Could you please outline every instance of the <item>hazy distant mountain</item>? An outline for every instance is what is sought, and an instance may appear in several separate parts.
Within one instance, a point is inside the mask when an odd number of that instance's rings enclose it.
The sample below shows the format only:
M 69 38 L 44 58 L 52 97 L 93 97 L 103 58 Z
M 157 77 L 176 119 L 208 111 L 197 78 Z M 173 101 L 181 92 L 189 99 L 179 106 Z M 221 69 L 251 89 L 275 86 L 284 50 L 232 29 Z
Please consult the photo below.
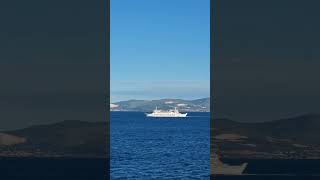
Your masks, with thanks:
M 172 99 L 148 100 L 131 100 L 112 103 L 112 109 L 110 110 L 119 111 L 134 111 L 149 112 L 153 110 L 157 107 L 160 109 L 167 110 L 176 107 L 182 112 L 209 112 L 210 110 L 210 99 L 208 98 L 203 98 L 201 99 L 192 100 Z
M 7 131 L 0 134 L 0 155 L 3 156 L 77 156 L 106 156 L 107 152 L 107 123 L 101 122 L 88 122 L 73 120 L 69 120 L 54 124 L 33 126 L 25 129 L 11 131 Z
M 320 115 L 316 114 L 307 114 L 296 117 L 260 123 L 242 123 L 226 119 L 217 119 L 213 122 L 214 128 L 211 133 L 215 136 L 211 139 L 213 147 L 219 151 L 222 156 L 235 157 L 242 157 L 253 158 L 257 157 L 262 158 L 320 158 Z

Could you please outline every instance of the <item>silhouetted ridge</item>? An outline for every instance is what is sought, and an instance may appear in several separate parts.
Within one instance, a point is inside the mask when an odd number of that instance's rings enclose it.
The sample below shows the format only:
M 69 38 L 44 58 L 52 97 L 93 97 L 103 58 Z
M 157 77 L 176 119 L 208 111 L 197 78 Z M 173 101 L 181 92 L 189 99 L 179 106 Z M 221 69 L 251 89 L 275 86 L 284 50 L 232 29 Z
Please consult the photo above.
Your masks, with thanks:
M 299 116 L 283 119 L 271 121 L 255 123 L 248 123 L 238 122 L 226 119 L 217 119 L 214 125 L 219 131 L 216 131 L 216 133 L 221 133 L 222 130 L 225 133 L 237 133 L 251 137 L 256 138 L 274 137 L 286 139 L 294 139 L 298 142 L 305 143 L 320 143 L 320 114 L 311 113 L 309 114 L 304 114 Z
M 26 152 L 39 156 L 55 155 L 62 156 L 66 155 L 69 156 L 106 156 L 108 150 L 107 145 L 107 122 L 90 122 L 75 120 L 65 120 L 54 124 L 38 125 L 18 130 L 11 131 L 7 131 L 4 133 L 26 139 L 25 143 L 21 143 L 14 146 L 2 146 L 3 150 L 10 148 L 14 148 L 18 152 Z

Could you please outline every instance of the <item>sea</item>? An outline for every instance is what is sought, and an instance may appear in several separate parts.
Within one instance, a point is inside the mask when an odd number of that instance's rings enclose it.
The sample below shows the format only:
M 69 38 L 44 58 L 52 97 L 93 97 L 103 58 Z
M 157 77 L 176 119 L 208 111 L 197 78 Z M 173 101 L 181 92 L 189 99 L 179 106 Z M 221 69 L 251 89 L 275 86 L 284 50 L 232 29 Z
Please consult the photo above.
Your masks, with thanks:
M 314 159 L 222 159 L 223 162 L 232 165 L 236 165 L 245 162 L 249 163 L 242 175 L 222 175 L 212 176 L 211 179 L 216 180 L 320 180 L 320 160 Z
M 0 179 L 3 180 L 104 180 L 109 179 L 109 171 L 108 160 L 105 158 L 51 158 L 15 157 L 0 157 Z
M 110 175 L 111 179 L 210 179 L 210 113 L 196 112 L 192 113 L 188 113 L 188 117 L 184 118 L 158 118 L 146 117 L 143 112 L 111 112 L 110 125 L 110 146 L 111 150 L 110 159 Z

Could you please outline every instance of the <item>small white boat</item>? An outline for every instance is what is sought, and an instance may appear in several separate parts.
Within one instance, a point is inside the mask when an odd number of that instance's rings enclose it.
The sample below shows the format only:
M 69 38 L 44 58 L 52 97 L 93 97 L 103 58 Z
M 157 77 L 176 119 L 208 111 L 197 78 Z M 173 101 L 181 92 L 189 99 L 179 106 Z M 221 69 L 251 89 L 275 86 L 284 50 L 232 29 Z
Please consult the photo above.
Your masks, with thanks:
M 148 114 L 147 112 L 146 115 L 148 117 L 186 117 L 187 115 L 187 113 L 181 113 L 177 110 L 176 106 L 174 110 L 162 111 L 164 110 L 158 110 L 157 107 L 156 108 L 153 112 Z

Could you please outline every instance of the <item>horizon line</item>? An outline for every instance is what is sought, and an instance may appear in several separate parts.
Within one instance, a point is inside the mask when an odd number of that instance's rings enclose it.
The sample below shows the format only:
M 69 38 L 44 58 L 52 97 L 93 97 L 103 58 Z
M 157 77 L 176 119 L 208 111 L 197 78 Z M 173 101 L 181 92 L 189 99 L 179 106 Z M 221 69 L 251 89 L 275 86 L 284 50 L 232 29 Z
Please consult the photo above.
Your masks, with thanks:
M 109 102 L 112 103 L 116 103 L 126 101 L 138 100 L 145 101 L 161 100 L 190 100 L 188 101 L 192 100 L 205 99 L 210 99 L 210 97 L 205 97 L 201 98 L 196 98 L 190 99 L 176 98 L 165 98 L 151 99 L 134 99 L 122 100 L 114 102 Z

